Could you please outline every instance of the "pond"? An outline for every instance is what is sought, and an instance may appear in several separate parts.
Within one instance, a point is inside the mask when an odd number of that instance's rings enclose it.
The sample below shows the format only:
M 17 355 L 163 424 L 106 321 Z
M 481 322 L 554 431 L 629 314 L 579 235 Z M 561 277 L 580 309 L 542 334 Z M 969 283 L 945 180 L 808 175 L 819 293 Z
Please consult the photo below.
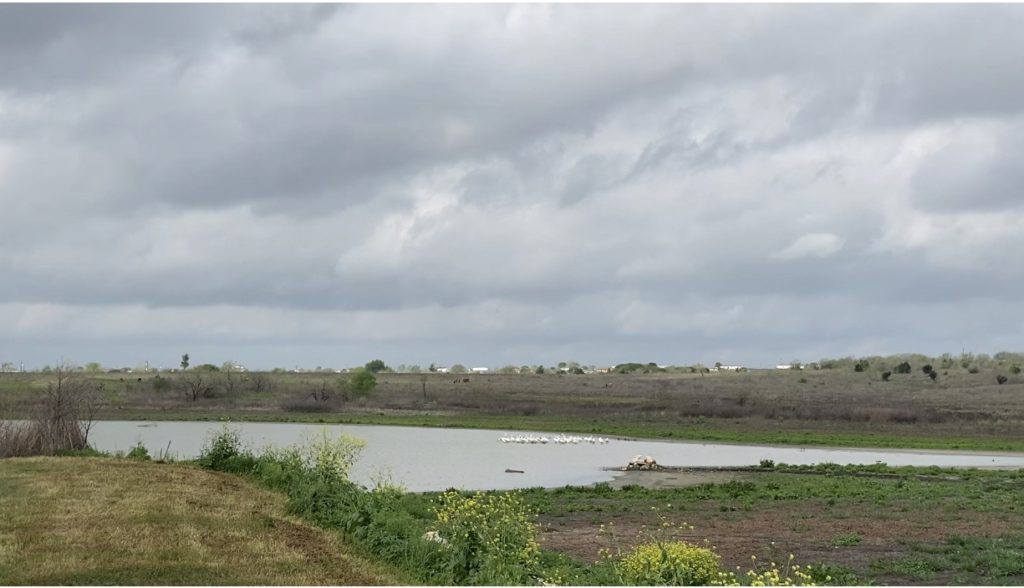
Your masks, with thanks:
M 650 455 L 665 466 L 750 466 L 766 459 L 789 464 L 835 463 L 840 464 L 869 464 L 880 462 L 895 466 L 992 467 L 1024 468 L 1024 454 L 921 451 L 899 451 L 813 448 L 613 439 L 603 444 L 511 443 L 500 440 L 530 435 L 554 438 L 554 433 L 359 425 L 326 425 L 279 423 L 230 423 L 230 427 L 239 431 L 245 443 L 256 450 L 269 445 L 288 446 L 325 429 L 332 437 L 344 432 L 367 442 L 351 474 L 353 480 L 371 487 L 381 473 L 402 484 L 410 491 L 430 491 L 450 488 L 475 489 L 505 489 L 589 484 L 612 480 L 617 473 L 604 468 L 624 466 L 636 454 Z M 208 439 L 225 425 L 220 423 L 200 422 L 97 421 L 90 435 L 90 443 L 100 451 L 127 451 L 140 441 L 153 456 L 168 449 L 177 459 L 197 458 Z M 508 468 L 523 473 L 507 473 Z

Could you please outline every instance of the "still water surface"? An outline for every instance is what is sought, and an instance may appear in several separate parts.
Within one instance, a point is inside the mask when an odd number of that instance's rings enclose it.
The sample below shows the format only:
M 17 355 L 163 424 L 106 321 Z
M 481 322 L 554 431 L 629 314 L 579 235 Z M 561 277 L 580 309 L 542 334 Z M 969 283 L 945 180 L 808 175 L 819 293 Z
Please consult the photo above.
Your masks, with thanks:
M 842 464 L 867 464 L 882 462 L 895 466 L 992 467 L 1024 467 L 1024 454 L 953 453 L 812 448 L 624 440 L 613 439 L 606 445 L 533 445 L 500 443 L 501 436 L 531 434 L 526 432 L 359 425 L 322 425 L 283 423 L 231 423 L 231 428 L 239 431 L 245 443 L 257 450 L 268 445 L 287 446 L 326 429 L 330 436 L 344 432 L 367 442 L 351 474 L 353 480 L 369 486 L 378 474 L 384 472 L 411 491 L 443 490 L 451 487 L 467 489 L 503 489 L 590 484 L 613 479 L 616 473 L 603 468 L 624 466 L 636 454 L 652 455 L 663 466 L 749 466 L 766 459 L 789 464 L 837 463 Z M 96 421 L 89 442 L 100 451 L 126 451 L 140 441 L 153 456 L 168 448 L 176 458 L 189 459 L 198 456 L 207 440 L 224 426 L 215 422 L 176 422 Z M 521 470 L 525 473 L 505 473 L 506 469 Z

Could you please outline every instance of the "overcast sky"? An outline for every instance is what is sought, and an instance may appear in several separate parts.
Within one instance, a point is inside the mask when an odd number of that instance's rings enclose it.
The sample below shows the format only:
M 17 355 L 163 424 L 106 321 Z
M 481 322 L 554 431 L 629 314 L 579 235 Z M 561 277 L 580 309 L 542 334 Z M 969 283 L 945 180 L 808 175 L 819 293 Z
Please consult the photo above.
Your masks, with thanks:
M 379 357 L 391 364 L 553 364 L 559 361 L 770 364 L 847 355 L 1024 350 L 1024 6 L 594 5 L 522 6 L 0 5 L 0 359 L 38 367 L 64 358 L 113 366 L 174 365 L 186 351 L 195 363 L 237 361 L 253 367 L 347 366 Z

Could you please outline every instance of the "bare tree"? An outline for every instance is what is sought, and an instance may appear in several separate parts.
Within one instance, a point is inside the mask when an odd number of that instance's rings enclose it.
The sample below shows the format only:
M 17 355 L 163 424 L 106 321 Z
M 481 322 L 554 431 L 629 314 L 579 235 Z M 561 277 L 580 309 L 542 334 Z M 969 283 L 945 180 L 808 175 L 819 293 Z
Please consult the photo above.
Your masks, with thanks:
M 332 387 L 326 380 L 322 380 L 319 384 L 320 385 L 312 390 L 311 395 L 313 399 L 322 404 L 324 404 L 331 400 L 334 396 Z
M 224 390 L 230 397 L 233 393 L 244 385 L 246 378 L 243 374 L 238 373 L 232 370 L 225 370 L 220 380 L 220 384 L 224 389 Z
M 186 399 L 192 402 L 196 402 L 200 397 L 206 397 L 212 393 L 214 389 L 214 383 L 209 374 L 198 370 L 191 370 L 183 373 L 180 379 L 186 395 Z
M 258 393 L 271 390 L 273 383 L 271 379 L 267 374 L 260 372 L 254 372 L 250 374 L 249 381 L 254 392 Z

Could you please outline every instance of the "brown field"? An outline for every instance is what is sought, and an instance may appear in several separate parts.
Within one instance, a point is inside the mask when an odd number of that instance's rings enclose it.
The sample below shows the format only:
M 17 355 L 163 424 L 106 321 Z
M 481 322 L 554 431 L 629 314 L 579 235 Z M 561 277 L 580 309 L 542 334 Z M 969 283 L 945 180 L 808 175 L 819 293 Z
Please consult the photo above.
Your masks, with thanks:
M 702 374 L 674 373 L 641 375 L 605 374 L 581 375 L 514 375 L 378 374 L 378 385 L 369 397 L 343 400 L 337 392 L 343 374 L 208 374 L 209 391 L 192 401 L 177 374 L 163 374 L 161 386 L 152 374 L 105 374 L 91 377 L 104 386 L 107 399 L 103 417 L 157 417 L 192 418 L 245 415 L 284 420 L 312 420 L 342 416 L 410 418 L 424 417 L 424 424 L 455 425 L 472 423 L 474 419 L 492 419 L 495 426 L 503 426 L 501 419 L 512 419 L 524 427 L 534 420 L 541 426 L 594 424 L 596 429 L 611 423 L 623 428 L 619 433 L 670 437 L 672 427 L 713 429 L 737 433 L 755 431 L 790 433 L 808 432 L 923 436 L 935 438 L 963 438 L 1024 440 L 1024 374 L 1012 374 L 1002 386 L 995 379 L 1007 370 L 989 367 L 973 374 L 959 367 L 941 371 L 937 381 L 932 381 L 915 366 L 911 374 L 894 374 L 887 383 L 880 378 L 881 367 L 858 373 L 849 368 L 793 371 L 757 370 L 741 373 Z M 11 413 L 28 410 L 48 377 L 40 374 L 0 374 L 0 390 Z M 325 392 L 327 400 L 313 399 Z

